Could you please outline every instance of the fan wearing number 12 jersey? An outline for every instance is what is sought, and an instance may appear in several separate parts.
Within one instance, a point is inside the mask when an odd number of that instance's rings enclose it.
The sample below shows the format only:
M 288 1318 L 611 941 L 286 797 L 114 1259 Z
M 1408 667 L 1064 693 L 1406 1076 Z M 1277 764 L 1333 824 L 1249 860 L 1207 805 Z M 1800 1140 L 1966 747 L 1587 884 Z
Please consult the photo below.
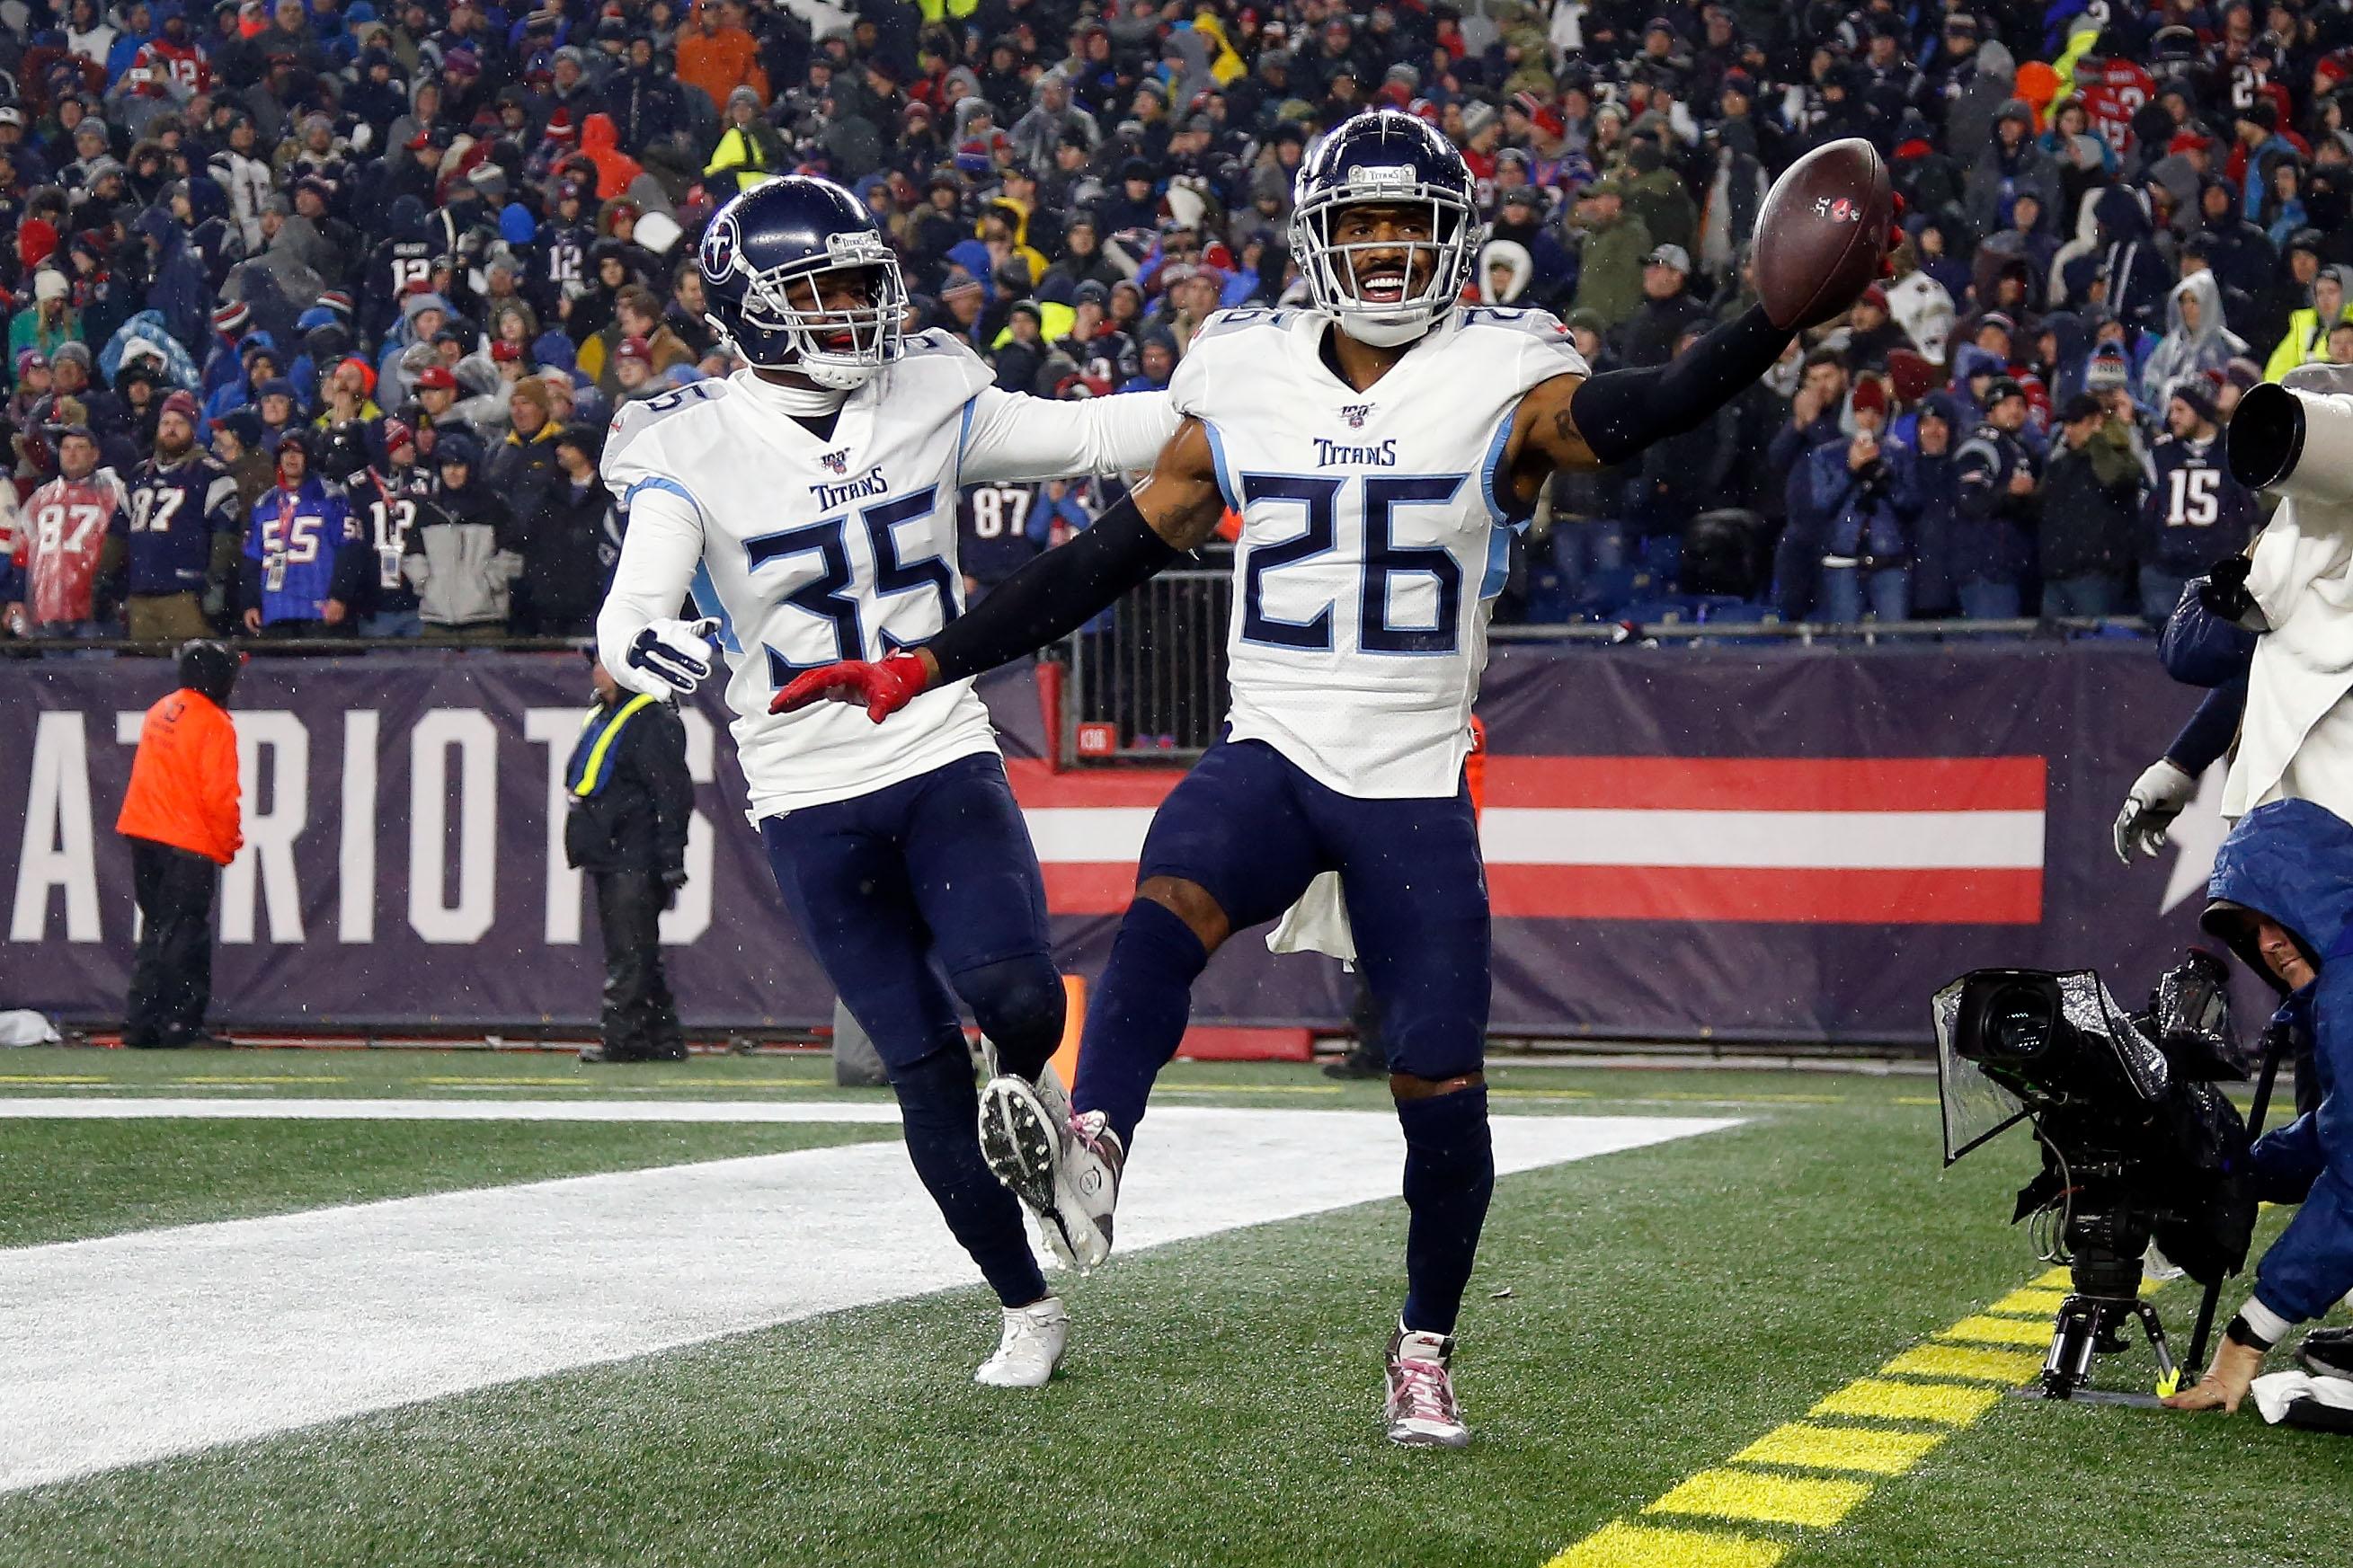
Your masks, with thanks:
M 1378 1013 L 1405 1147 L 1407 1295 L 1387 1347 L 1384 1422 L 1393 1442 L 1459 1447 L 1469 1440 L 1450 1373 L 1456 1321 L 1495 1176 L 1482 1062 L 1490 990 L 1489 910 L 1476 825 L 1463 774 L 1490 603 L 1504 581 L 1509 538 L 1555 470 L 1620 462 L 1662 435 L 1695 425 L 1770 368 L 1819 300 L 1807 294 L 1777 322 L 1764 305 L 1713 331 L 1668 366 L 1595 376 L 1548 313 L 1462 306 L 1483 235 L 1472 174 L 1458 151 L 1416 116 L 1382 110 L 1348 119 L 1303 162 L 1296 183 L 1291 247 L 1309 287 L 1311 309 L 1225 310 L 1204 323 L 1170 384 L 1184 424 L 1141 487 L 1070 543 L 1048 551 L 920 651 L 804 676 L 779 700 L 786 709 L 827 698 L 863 702 L 876 720 L 934 699 L 934 689 L 1061 635 L 1211 534 L 1227 508 L 1241 513 L 1230 637 L 1229 729 L 1159 807 L 1141 849 L 1137 887 L 1090 1008 L 1069 1118 L 1006 1079 L 987 1087 L 982 1142 L 998 1175 L 1091 1265 L 1109 1254 L 1118 1188 L 1152 1083 L 1185 1035 L 1190 986 L 1228 936 L 1282 916 L 1320 875 L 1336 873 L 1357 961 Z M 1825 221 L 1857 222 L 1859 204 L 1822 200 Z M 1771 235 L 1759 231 L 1757 277 L 1789 273 L 1767 265 Z
M 712 216 L 697 251 L 711 326 L 747 369 L 619 408 L 607 440 L 601 473 L 628 515 L 620 556 L 596 628 L 601 663 L 622 686 L 659 698 L 692 691 L 722 652 L 749 804 L 789 914 L 890 1073 L 912 1162 L 952 1231 L 1000 1298 L 1002 1338 L 976 1380 L 1003 1387 L 1042 1385 L 1060 1363 L 1069 1321 L 1030 1253 L 1018 1203 L 993 1177 L 976 1140 L 977 1101 L 956 1003 L 969 1006 L 1004 1070 L 1060 1104 L 1049 1058 L 1062 1038 L 1063 992 L 1048 936 L 1042 877 L 1008 785 L 987 709 L 966 681 L 932 691 L 888 730 L 839 707 L 776 715 L 773 699 L 800 671 L 912 646 L 935 635 L 965 610 L 955 527 L 960 486 L 1143 468 L 1177 426 L 1165 395 L 1062 403 L 1006 394 L 971 351 L 944 332 L 901 335 L 907 299 L 894 254 L 857 197 L 822 179 L 786 176 L 740 195 Z M 690 592 L 702 619 L 677 618 Z

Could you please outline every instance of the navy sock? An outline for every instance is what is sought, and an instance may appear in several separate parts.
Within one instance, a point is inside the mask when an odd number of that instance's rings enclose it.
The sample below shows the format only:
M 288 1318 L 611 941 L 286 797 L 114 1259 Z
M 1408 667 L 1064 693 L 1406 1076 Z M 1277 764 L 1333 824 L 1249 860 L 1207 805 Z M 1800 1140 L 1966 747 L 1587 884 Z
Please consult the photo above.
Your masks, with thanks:
M 1061 1042 L 1067 1001 L 1059 973 L 1049 955 L 1019 955 L 958 973 L 952 977 L 956 989 L 972 1009 L 981 1031 L 997 1049 L 999 1067 L 1006 1072 L 1036 1080 Z
M 1401 1319 L 1409 1331 L 1451 1334 L 1473 1265 L 1479 1237 L 1494 1185 L 1494 1166 L 1484 1084 L 1429 1098 L 1397 1101 L 1397 1111 L 1408 1142 L 1402 1192 L 1409 1210 L 1407 1268 L 1409 1290 Z
M 1189 987 L 1207 964 L 1208 954 L 1200 940 L 1178 914 L 1158 902 L 1139 898 L 1129 906 L 1089 1011 L 1072 1101 L 1075 1110 L 1103 1111 L 1112 1129 L 1126 1146 L 1144 1113 L 1153 1082 L 1181 1043 L 1189 1015 Z
M 909 1068 L 892 1069 L 892 1084 L 902 1108 L 905 1142 L 916 1172 L 936 1203 L 953 1235 L 969 1254 L 1005 1306 L 1033 1303 L 1048 1291 L 1028 1241 L 1018 1202 L 995 1177 L 982 1158 L 976 1131 L 978 1102 L 970 1064 L 961 1038 Z

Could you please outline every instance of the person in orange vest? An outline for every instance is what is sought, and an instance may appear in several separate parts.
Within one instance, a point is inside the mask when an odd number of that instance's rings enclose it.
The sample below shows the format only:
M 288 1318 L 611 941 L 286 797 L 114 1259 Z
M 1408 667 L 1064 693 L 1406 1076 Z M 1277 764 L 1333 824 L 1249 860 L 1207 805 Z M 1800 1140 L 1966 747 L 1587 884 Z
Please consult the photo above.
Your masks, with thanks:
M 131 978 L 123 1044 L 135 1049 L 227 1044 L 206 1032 L 204 1018 L 210 1001 L 214 904 L 221 868 L 231 861 L 242 844 L 239 770 L 235 728 L 225 709 L 242 661 L 219 642 L 199 639 L 183 645 L 177 655 L 178 687 L 144 714 L 130 783 L 115 831 L 131 842 L 136 904 L 142 922 Z
M 1355 1032 L 1355 1042 L 1344 1056 L 1324 1066 L 1324 1076 L 1341 1079 L 1386 1078 L 1389 1071 L 1386 1051 L 1379 1037 L 1379 1015 L 1359 970 L 1356 976 L 1356 994 L 1350 1008 L 1350 1021 Z M 1470 721 L 1471 743 L 1464 765 L 1464 782 L 1475 817 L 1482 812 L 1485 789 L 1486 731 L 1482 721 L 1474 714 Z

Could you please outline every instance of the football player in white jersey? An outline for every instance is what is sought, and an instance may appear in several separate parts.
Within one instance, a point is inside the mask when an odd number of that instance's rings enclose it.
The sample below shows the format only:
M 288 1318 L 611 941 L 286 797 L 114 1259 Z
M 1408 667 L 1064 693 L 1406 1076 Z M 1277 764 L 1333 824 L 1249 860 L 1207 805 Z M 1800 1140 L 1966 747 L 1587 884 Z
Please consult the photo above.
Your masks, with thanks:
M 955 545 L 959 485 L 1144 468 L 1178 425 L 1164 394 L 1064 404 L 1000 392 L 978 357 L 944 332 L 901 336 L 906 297 L 894 255 L 857 198 L 824 180 L 790 176 L 738 195 L 712 217 L 698 254 L 711 325 L 747 369 L 622 407 L 613 420 L 601 470 L 629 518 L 613 585 L 596 623 L 601 660 L 621 684 L 661 698 L 693 690 L 725 650 L 734 734 L 756 824 L 793 920 L 889 1069 L 914 1168 L 1004 1306 L 1000 1347 L 976 1373 L 985 1384 L 1036 1387 L 1050 1378 L 1067 1342 L 1068 1316 L 1039 1274 L 1015 1198 L 992 1176 L 977 1141 L 977 1100 L 955 1002 L 960 995 L 995 1050 L 997 1070 L 1056 1116 L 1067 1103 L 1047 1061 L 1062 1038 L 1064 991 L 1050 949 L 1042 879 L 983 704 L 966 682 L 943 684 L 887 731 L 841 709 L 772 715 L 770 700 L 797 671 L 909 646 L 935 634 L 964 607 Z M 678 618 L 691 591 L 702 618 Z
M 1414 116 L 1383 110 L 1344 121 L 1301 167 L 1292 236 L 1313 309 L 1225 310 L 1205 323 L 1170 386 L 1184 423 L 1145 484 L 1075 541 L 1043 553 L 924 648 L 800 677 L 779 707 L 828 699 L 864 703 L 877 719 L 1062 634 L 1208 536 L 1227 506 L 1242 512 L 1230 646 L 1230 727 L 1157 811 L 1141 856 L 1138 888 L 1091 1005 L 1069 1121 L 1008 1079 L 984 1091 L 984 1146 L 1017 1153 L 991 1163 L 1033 1210 L 1057 1214 L 1082 1267 L 1107 1256 L 1119 1181 L 1152 1081 L 1182 1040 L 1191 984 L 1229 935 L 1279 917 L 1322 871 L 1337 871 L 1359 963 L 1379 1014 L 1406 1148 L 1407 1298 L 1388 1345 L 1385 1422 L 1397 1443 L 1461 1447 L 1469 1438 L 1450 1376 L 1454 1328 L 1494 1178 L 1482 1060 L 1489 1000 L 1489 913 L 1476 826 L 1461 775 L 1491 598 L 1502 585 L 1508 536 L 1555 470 L 1617 464 L 1661 437 L 1695 425 L 1770 369 L 1794 335 L 1760 308 L 1711 332 L 1669 366 L 1595 376 L 1546 311 L 1461 306 L 1482 237 L 1470 172 L 1452 145 Z

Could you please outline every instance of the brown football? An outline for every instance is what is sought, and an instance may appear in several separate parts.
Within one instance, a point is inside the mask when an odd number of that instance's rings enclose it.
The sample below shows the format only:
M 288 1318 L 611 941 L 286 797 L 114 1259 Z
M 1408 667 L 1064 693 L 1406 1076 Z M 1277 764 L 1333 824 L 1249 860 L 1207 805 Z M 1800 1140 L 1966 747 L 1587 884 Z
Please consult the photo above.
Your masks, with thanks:
M 1793 330 L 1816 325 L 1842 312 L 1876 279 L 1883 244 L 1893 216 L 1893 195 L 1887 166 L 1872 144 L 1862 138 L 1847 138 L 1825 144 L 1798 160 L 1772 184 L 1757 220 L 1753 270 L 1759 298 L 1774 324 Z

